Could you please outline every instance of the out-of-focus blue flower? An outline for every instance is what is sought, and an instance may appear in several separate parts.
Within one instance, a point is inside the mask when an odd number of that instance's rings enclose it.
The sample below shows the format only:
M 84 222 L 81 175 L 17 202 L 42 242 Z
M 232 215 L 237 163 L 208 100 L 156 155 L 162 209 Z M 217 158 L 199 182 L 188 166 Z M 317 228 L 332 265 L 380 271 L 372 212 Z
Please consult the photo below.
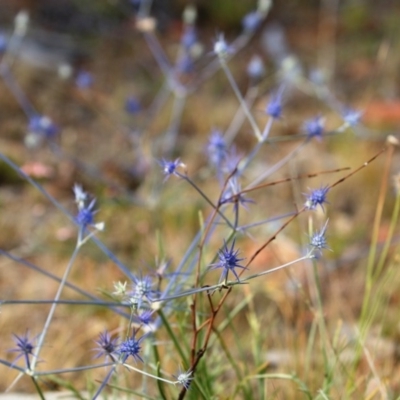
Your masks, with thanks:
M 77 205 L 78 209 L 78 213 L 75 219 L 77 223 L 82 229 L 86 229 L 87 227 L 91 226 L 98 230 L 104 230 L 104 222 L 94 223 L 94 217 L 98 210 L 94 210 L 96 199 L 92 199 L 89 203 L 89 197 L 87 193 L 83 191 L 81 185 L 75 184 L 73 189 L 75 196 L 75 201 Z
M 153 288 L 153 281 L 151 276 L 147 275 L 139 278 L 133 277 L 132 291 L 127 292 L 130 303 L 136 308 L 141 308 L 143 301 L 151 302 L 157 299 L 159 295 L 159 291 Z
M 345 122 L 350 126 L 353 127 L 357 125 L 360 121 L 361 118 L 364 112 L 360 111 L 354 110 L 350 108 L 345 108 L 342 113 L 342 117 Z
M 183 47 L 187 50 L 188 50 L 194 45 L 197 43 L 197 33 L 195 27 L 192 25 L 185 25 L 184 31 L 181 39 L 181 43 Z
M 0 55 L 4 53 L 6 51 L 8 42 L 6 37 L 5 34 L 1 33 L 0 34 Z
M 142 108 L 141 109 L 141 105 L 138 99 L 134 96 L 128 96 L 125 102 L 125 111 L 130 114 L 136 114 L 140 112 Z
M 233 176 L 229 181 L 229 185 L 220 202 L 222 204 L 230 203 L 234 204 L 234 209 L 237 213 L 239 205 L 241 205 L 247 209 L 246 203 L 254 203 L 254 201 L 245 197 L 245 194 L 240 193 L 242 192 L 241 186 L 236 176 Z
M 210 163 L 219 171 L 228 153 L 227 145 L 225 140 L 220 130 L 213 129 L 209 138 L 207 149 L 207 153 Z
M 304 123 L 304 129 L 307 133 L 307 137 L 310 138 L 316 137 L 317 139 L 321 140 L 322 136 L 324 132 L 325 119 L 320 116 L 315 117 L 315 118 L 308 120 Z
M 326 197 L 329 190 L 329 186 L 323 186 L 322 188 L 316 189 L 312 191 L 307 195 L 307 198 L 305 203 L 305 207 L 310 210 L 314 210 L 318 206 L 319 206 L 324 210 L 323 204 L 328 202 L 326 201 Z
M 26 366 L 29 370 L 30 366 L 30 356 L 34 355 L 33 351 L 35 347 L 32 342 L 29 338 L 28 336 L 28 332 L 26 332 L 24 336 L 19 336 L 15 334 L 13 334 L 15 342 L 17 347 L 10 350 L 10 352 L 14 352 L 19 353 L 15 360 L 12 362 L 15 363 L 19 359 L 24 356 Z
M 153 310 L 144 310 L 134 317 L 134 319 L 137 323 L 145 325 L 149 325 L 152 323 L 153 319 L 152 317 L 154 312 Z
M 182 163 L 178 157 L 175 161 L 169 161 L 162 159 L 159 163 L 163 170 L 165 176 L 165 180 L 166 180 L 172 175 L 178 176 L 179 178 L 180 174 L 176 170 L 180 167 L 185 167 L 185 164 Z
M 93 84 L 94 80 L 93 76 L 90 72 L 81 70 L 83 71 L 79 71 L 75 79 L 75 83 L 78 88 L 81 89 L 86 89 L 90 88 Z
M 213 51 L 215 55 L 216 55 L 220 58 L 225 58 L 229 56 L 229 55 L 233 53 L 233 51 L 232 47 L 228 45 L 224 38 L 224 36 L 222 33 L 218 35 L 217 39 L 214 43 Z
M 235 243 L 234 239 L 231 246 L 230 249 L 225 241 L 223 248 L 219 251 L 218 255 L 219 261 L 216 263 L 211 265 L 211 269 L 223 268 L 221 276 L 220 281 L 227 280 L 230 270 L 234 275 L 239 282 L 240 280 L 235 268 L 247 269 L 247 268 L 239 264 L 245 258 L 239 258 L 238 256 L 239 250 L 234 250 Z
M 257 55 L 254 55 L 251 59 L 247 67 L 247 73 L 251 79 L 255 81 L 260 81 L 258 80 L 262 79 L 265 74 L 265 67 L 263 61 L 261 57 Z
M 254 11 L 249 13 L 242 19 L 242 25 L 245 32 L 249 32 L 249 33 L 253 32 L 257 29 L 258 29 L 262 22 L 262 16 L 258 11 Z
M 189 74 L 193 72 L 194 70 L 194 64 L 192 56 L 188 53 L 186 51 L 178 61 L 176 67 L 177 71 L 183 74 Z
M 118 342 L 118 338 L 111 338 L 110 334 L 106 331 L 99 334 L 99 339 L 94 342 L 99 346 L 93 349 L 93 350 L 97 351 L 95 358 L 99 358 L 103 356 L 107 359 L 108 358 L 114 359 L 114 357 L 113 357 L 117 352 L 118 347 L 117 342 Z
M 42 115 L 35 115 L 30 118 L 28 125 L 28 132 L 32 134 L 40 136 L 44 138 L 51 138 L 55 136 L 59 131 L 59 129 L 53 122 L 49 117 Z
M 283 91 L 282 89 L 276 94 L 271 96 L 269 103 L 268 103 L 265 111 L 267 115 L 271 116 L 273 118 L 278 119 L 281 117 L 282 111 L 282 97 Z

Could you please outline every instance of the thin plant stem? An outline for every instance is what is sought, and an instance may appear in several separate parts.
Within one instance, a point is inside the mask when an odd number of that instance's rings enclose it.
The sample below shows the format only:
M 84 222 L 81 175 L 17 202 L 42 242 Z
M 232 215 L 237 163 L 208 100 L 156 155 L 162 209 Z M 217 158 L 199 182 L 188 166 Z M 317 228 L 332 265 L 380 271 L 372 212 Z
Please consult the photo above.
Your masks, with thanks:
M 46 336 L 55 312 L 57 305 L 57 301 L 59 300 L 70 272 L 80 249 L 79 244 L 75 248 L 73 253 L 70 259 L 61 281 L 54 299 L 55 303 L 53 303 L 48 315 L 43 329 L 39 337 L 37 346 L 37 350 L 32 359 L 31 369 L 34 371 L 37 362 L 39 358 L 39 355 L 43 346 L 44 342 Z M 78 238 L 78 243 L 81 235 L 79 233 Z

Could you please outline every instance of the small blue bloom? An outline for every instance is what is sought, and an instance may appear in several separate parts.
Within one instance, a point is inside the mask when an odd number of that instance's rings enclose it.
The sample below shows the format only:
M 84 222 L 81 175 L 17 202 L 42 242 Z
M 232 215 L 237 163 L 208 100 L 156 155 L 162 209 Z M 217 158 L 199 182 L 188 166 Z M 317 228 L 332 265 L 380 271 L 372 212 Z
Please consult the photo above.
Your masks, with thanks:
M 54 136 L 59 132 L 59 128 L 55 125 L 51 119 L 46 116 L 40 115 L 35 115 L 30 118 L 28 125 L 28 130 L 30 133 L 38 135 L 46 138 L 50 138 Z
M 141 106 L 139 100 L 134 96 L 130 96 L 126 99 L 125 104 L 125 111 L 130 114 L 136 114 L 141 111 Z
M 271 96 L 271 98 L 267 106 L 265 111 L 267 115 L 271 116 L 273 118 L 278 119 L 281 117 L 282 111 L 282 98 L 283 90 L 281 90 L 276 94 Z
M 149 275 L 139 278 L 133 277 L 134 282 L 132 286 L 132 290 L 128 294 L 130 303 L 135 307 L 140 308 L 143 302 L 147 300 L 147 301 L 151 302 L 158 298 L 159 294 L 159 291 L 153 288 L 153 282 L 151 277 Z
M 182 36 L 181 43 L 183 47 L 187 50 L 189 50 L 192 46 L 196 44 L 197 40 L 197 35 L 195 27 L 191 25 L 186 25 Z
M 250 79 L 257 81 L 261 79 L 265 74 L 265 67 L 263 61 L 261 57 L 257 55 L 254 55 L 251 59 L 247 67 L 247 74 L 249 75 Z
M 20 354 L 16 357 L 16 358 L 13 363 L 15 363 L 19 358 L 24 357 L 25 359 L 26 366 L 29 370 L 30 366 L 30 359 L 29 357 L 34 355 L 33 351 L 35 347 L 32 342 L 29 338 L 28 336 L 28 332 L 26 332 L 24 336 L 19 336 L 15 334 L 13 334 L 15 342 L 17 347 L 13 349 L 10 350 L 10 352 L 15 352 Z
M 354 110 L 350 108 L 345 108 L 342 113 L 342 117 L 345 122 L 350 126 L 354 127 L 355 126 L 359 123 L 361 118 L 364 112 L 360 111 Z
M 217 39 L 214 43 L 213 51 L 215 55 L 216 55 L 221 58 L 225 58 L 231 54 L 233 53 L 233 51 L 232 47 L 228 45 L 224 38 L 224 37 L 223 33 L 219 34 Z
M 113 354 L 116 354 L 118 348 L 117 341 L 118 343 L 118 338 L 111 338 L 110 334 L 106 331 L 99 334 L 99 339 L 94 342 L 99 346 L 92 350 L 97 350 L 97 354 L 96 354 L 95 358 L 99 358 L 102 356 L 113 359 Z
M 73 188 L 75 196 L 75 201 L 77 205 L 78 209 L 78 213 L 75 218 L 76 223 L 82 228 L 86 229 L 89 225 L 98 230 L 104 230 L 104 222 L 94 223 L 94 216 L 98 211 L 94 209 L 96 199 L 92 199 L 89 204 L 89 197 L 87 193 L 83 191 L 82 187 L 76 183 Z
M 213 129 L 208 142 L 207 149 L 208 156 L 210 163 L 214 166 L 219 170 L 221 167 L 222 163 L 225 159 L 227 155 L 228 151 L 227 145 L 225 140 L 220 130 Z
M 305 203 L 305 207 L 310 210 L 315 210 L 318 205 L 324 210 L 323 204 L 328 202 L 326 201 L 326 197 L 329 190 L 329 186 L 325 186 L 318 189 L 313 190 L 310 194 L 307 195 L 307 198 Z
M 185 52 L 182 57 L 181 57 L 177 63 L 176 68 L 179 73 L 185 74 L 189 74 L 193 72 L 194 70 L 194 64 L 192 56 L 189 53 Z
M 6 53 L 5 52 L 7 48 L 7 39 L 4 33 L 0 33 L 0 54 Z
M 77 75 L 75 81 L 76 86 L 81 89 L 85 89 L 90 88 L 93 84 L 93 80 L 94 82 L 93 76 L 90 72 L 81 70 Z
M 165 180 L 166 180 L 172 175 L 178 176 L 179 178 L 180 174 L 176 171 L 178 167 L 182 167 L 186 166 L 181 162 L 179 158 L 178 158 L 174 161 L 169 161 L 162 159 L 159 163 L 162 168 L 165 175 Z
M 236 213 L 240 204 L 247 209 L 246 203 L 254 203 L 254 201 L 245 197 L 245 194 L 241 193 L 242 189 L 240 184 L 238 181 L 237 177 L 233 176 L 229 181 L 229 185 L 220 202 L 221 206 L 223 204 L 230 203 L 234 204 L 234 209 Z
M 318 116 L 314 118 L 309 120 L 304 123 L 304 129 L 306 132 L 309 139 L 315 137 L 320 140 L 321 139 L 324 132 L 324 127 L 325 119 L 320 116 Z
M 93 225 L 94 221 L 94 216 L 97 211 L 93 210 L 95 203 L 95 199 L 93 199 L 91 203 L 87 206 L 84 206 L 80 208 L 76 217 L 76 220 L 79 225 L 85 228 L 88 226 Z
M 193 379 L 193 375 L 192 371 L 182 372 L 184 371 L 179 371 L 179 373 L 177 376 L 173 376 L 177 378 L 177 383 L 181 384 L 186 390 L 188 390 Z
M 140 324 L 146 325 L 150 325 L 151 324 L 153 320 L 152 318 L 154 311 L 155 310 L 145 310 L 141 312 L 141 313 L 134 317 L 135 321 Z
M 227 174 L 231 174 L 234 169 L 237 168 L 240 161 L 242 157 L 240 154 L 238 154 L 235 146 L 232 146 L 229 150 L 225 158 L 224 163 L 223 169 Z
M 239 264 L 245 258 L 239 258 L 238 256 L 239 250 L 234 250 L 235 242 L 234 239 L 231 246 L 230 249 L 225 241 L 224 243 L 224 247 L 219 251 L 218 255 L 219 261 L 216 263 L 211 265 L 211 269 L 222 268 L 223 270 L 221 276 L 220 281 L 228 279 L 228 275 L 230 271 L 235 275 L 237 281 L 240 281 L 239 277 L 234 268 L 248 269 L 247 268 Z
M 258 29 L 262 22 L 262 18 L 261 14 L 257 11 L 255 11 L 248 13 L 242 20 L 242 25 L 245 32 L 253 33 L 257 28 Z
M 139 360 L 142 362 L 144 362 L 139 353 L 141 349 L 141 348 L 140 344 L 144 337 L 144 336 L 138 339 L 135 338 L 137 331 L 132 332 L 132 336 L 120 344 L 118 351 L 121 357 L 121 360 L 124 364 L 129 357 L 130 356 L 132 356 L 135 361 Z
M 316 250 L 320 253 L 324 249 L 330 249 L 328 248 L 325 236 L 328 222 L 328 219 L 325 224 L 321 230 L 316 232 L 311 236 L 310 241 L 310 245 Z

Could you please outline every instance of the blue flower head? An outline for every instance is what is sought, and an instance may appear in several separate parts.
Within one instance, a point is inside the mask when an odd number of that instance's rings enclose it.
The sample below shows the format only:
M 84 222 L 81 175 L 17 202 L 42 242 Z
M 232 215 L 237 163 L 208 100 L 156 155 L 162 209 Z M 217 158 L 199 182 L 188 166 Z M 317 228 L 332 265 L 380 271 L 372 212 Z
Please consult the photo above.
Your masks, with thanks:
M 194 64 L 192 56 L 188 53 L 186 51 L 178 61 L 176 67 L 177 71 L 180 73 L 185 74 L 189 74 L 193 72 L 194 70 Z
M 245 194 L 241 193 L 242 189 L 240 184 L 236 176 L 233 176 L 229 181 L 229 185 L 222 198 L 220 204 L 232 203 L 234 206 L 235 213 L 238 209 L 239 205 L 242 205 L 246 210 L 247 208 L 246 203 L 254 203 L 254 201 L 245 197 Z
M 218 35 L 217 39 L 214 43 L 213 51 L 215 55 L 216 55 L 221 58 L 225 58 L 229 56 L 231 54 L 233 54 L 233 48 L 227 44 L 227 43 L 224 38 L 224 36 L 222 33 Z
M 194 45 L 197 43 L 197 35 L 195 27 L 192 25 L 186 25 L 181 39 L 181 43 L 183 47 L 187 50 L 188 50 Z
M 310 210 L 314 210 L 318 206 L 319 206 L 324 210 L 323 204 L 328 202 L 326 201 L 326 197 L 329 190 L 329 186 L 323 186 L 323 187 L 313 190 L 309 195 L 308 193 L 307 198 L 305 203 L 305 207 Z
M 279 119 L 281 117 L 282 111 L 282 97 L 283 91 L 282 89 L 276 94 L 271 96 L 271 98 L 267 106 L 265 111 L 267 115 L 268 115 L 275 119 Z
M 304 123 L 304 129 L 306 132 L 309 139 L 315 137 L 320 140 L 321 139 L 324 132 L 324 129 L 325 119 L 320 116 L 315 117 L 315 118 L 308 120 Z
M 0 54 L 6 53 L 5 52 L 7 48 L 7 39 L 4 33 L 0 33 Z
M 130 303 L 137 308 L 141 308 L 143 301 L 153 302 L 159 295 L 159 291 L 153 288 L 153 282 L 151 276 L 147 275 L 140 278 L 133 277 L 134 281 L 132 285 L 132 290 L 128 294 Z
M 35 347 L 32 342 L 29 338 L 28 336 L 28 332 L 26 332 L 24 336 L 19 336 L 15 334 L 13 334 L 15 342 L 17 347 L 10 350 L 10 352 L 14 352 L 19 353 L 19 354 L 13 362 L 14 364 L 19 358 L 23 357 L 25 358 L 26 367 L 29 369 L 30 367 L 30 356 L 34 355 L 33 351 Z
M 262 17 L 261 15 L 258 11 L 254 11 L 249 13 L 242 19 L 242 25 L 245 32 L 251 33 L 258 29 L 262 22 Z
M 321 254 L 323 249 L 327 249 L 330 250 L 330 248 L 328 247 L 325 235 L 328 223 L 328 219 L 321 230 L 316 232 L 311 236 L 310 241 L 310 246 L 316 251 L 317 255 Z
M 185 167 L 185 164 L 182 163 L 178 157 L 175 161 L 169 161 L 162 159 L 159 163 L 163 170 L 165 176 L 165 180 L 167 180 L 171 175 L 180 176 L 179 172 L 176 170 L 180 167 Z
M 141 348 L 140 344 L 144 337 L 143 335 L 140 339 L 136 339 L 136 335 L 137 331 L 134 331 L 131 336 L 131 337 L 126 340 L 120 344 L 118 351 L 118 352 L 121 357 L 121 360 L 124 364 L 126 361 L 130 356 L 133 357 L 134 361 L 141 360 L 139 361 L 144 362 L 139 353 L 141 349 Z
M 82 70 L 83 71 L 79 71 L 75 79 L 75 83 L 78 88 L 81 89 L 86 89 L 90 88 L 93 84 L 94 79 L 92 74 L 90 72 Z
M 145 325 L 149 325 L 151 324 L 153 320 L 152 315 L 153 317 L 154 310 L 144 310 L 141 312 L 136 316 L 134 318 L 137 323 Z
M 222 164 L 228 154 L 228 150 L 226 142 L 220 130 L 213 129 L 208 142 L 207 148 L 207 152 L 210 163 L 218 169 L 216 170 L 220 170 Z
M 129 114 L 136 114 L 140 112 L 141 110 L 141 106 L 139 100 L 134 96 L 130 96 L 126 99 L 125 104 L 125 111 Z
M 247 269 L 247 268 L 239 264 L 245 258 L 239 258 L 238 256 L 239 250 L 234 250 L 235 241 L 234 239 L 231 246 L 230 249 L 225 241 L 223 248 L 219 251 L 218 255 L 219 261 L 216 263 L 211 265 L 211 269 L 222 268 L 223 270 L 221 275 L 220 282 L 224 280 L 226 281 L 228 277 L 230 270 L 235 276 L 238 282 L 240 280 L 235 268 Z
M 41 115 L 35 115 L 30 118 L 28 125 L 28 132 L 45 138 L 50 138 L 55 136 L 59 131 L 59 129 L 53 122 L 49 117 Z
M 87 193 L 83 191 L 82 187 L 76 183 L 73 188 L 75 196 L 75 201 L 77 205 L 78 209 L 78 213 L 75 218 L 76 221 L 79 226 L 85 229 L 90 226 L 94 227 L 98 230 L 104 229 L 104 222 L 96 223 L 95 224 L 94 217 L 98 210 L 94 210 L 96 199 L 94 199 L 89 202 L 89 197 Z
M 353 127 L 357 125 L 359 123 L 361 118 L 364 112 L 360 111 L 354 110 L 350 108 L 345 108 L 342 112 L 342 117 L 345 122 L 349 126 Z
M 94 342 L 99 346 L 93 349 L 97 351 L 95 358 L 98 358 L 102 356 L 113 359 L 113 355 L 116 354 L 118 348 L 117 341 L 118 343 L 118 338 L 111 338 L 110 334 L 106 331 L 101 333 L 100 332 L 99 339 Z
M 247 73 L 251 80 L 258 81 L 262 79 L 265 74 L 265 66 L 263 61 L 261 57 L 257 55 L 254 55 L 251 59 L 247 67 Z
M 175 375 L 173 376 L 177 379 L 177 383 L 181 384 L 187 391 L 190 387 L 191 382 L 193 379 L 193 374 L 190 370 L 185 372 L 180 370 L 178 375 L 176 377 Z

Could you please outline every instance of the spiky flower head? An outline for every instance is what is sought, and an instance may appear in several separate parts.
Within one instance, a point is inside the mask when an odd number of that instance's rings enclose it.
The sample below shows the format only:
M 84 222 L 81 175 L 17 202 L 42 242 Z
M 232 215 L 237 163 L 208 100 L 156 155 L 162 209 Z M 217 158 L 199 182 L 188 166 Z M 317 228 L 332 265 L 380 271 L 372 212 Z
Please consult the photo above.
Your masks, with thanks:
M 272 95 L 268 104 L 265 110 L 266 114 L 270 116 L 275 119 L 279 119 L 281 117 L 282 113 L 282 102 L 283 88 L 281 88 L 278 92 L 278 93 Z
M 207 149 L 207 153 L 210 163 L 219 171 L 228 153 L 228 148 L 225 140 L 220 130 L 213 129 L 209 138 Z
M 177 383 L 181 385 L 187 390 L 189 389 L 191 382 L 193 379 L 193 374 L 190 370 L 185 372 L 183 371 L 179 371 L 179 375 L 175 376 L 177 380 Z
M 23 356 L 25 359 L 26 366 L 29 370 L 30 368 L 30 356 L 34 355 L 33 351 L 35 347 L 31 340 L 29 338 L 28 332 L 26 332 L 24 336 L 19 336 L 15 334 L 13 334 L 15 342 L 17 347 L 10 350 L 10 352 L 14 352 L 19 353 L 15 360 L 12 362 L 14 363 Z
M 247 269 L 247 268 L 239 264 L 245 258 L 239 258 L 238 256 L 239 250 L 234 250 L 235 243 L 234 239 L 229 249 L 227 242 L 224 240 L 224 246 L 219 251 L 218 255 L 219 261 L 216 263 L 211 265 L 211 269 L 223 268 L 223 270 L 221 275 L 220 282 L 228 280 L 228 275 L 230 271 L 235 275 L 237 281 L 240 281 L 239 277 L 234 268 Z
M 118 352 L 121 357 L 121 360 L 124 364 L 130 356 L 134 359 L 134 361 L 140 360 L 142 362 L 144 361 L 143 360 L 139 354 L 141 348 L 140 344 L 144 337 L 143 335 L 140 339 L 136 339 L 136 335 L 137 331 L 134 331 L 131 336 L 131 337 L 126 340 L 120 344 L 118 351 Z
M 220 33 L 217 38 L 217 39 L 214 43 L 213 51 L 215 55 L 219 56 L 218 57 L 223 59 L 228 57 L 229 55 L 233 53 L 233 51 L 232 47 L 228 45 L 224 37 L 224 33 Z
M 99 334 L 99 339 L 94 342 L 99 346 L 93 349 L 93 350 L 97 351 L 95 358 L 99 358 L 103 356 L 105 356 L 106 359 L 110 358 L 114 361 L 114 355 L 118 354 L 117 353 L 118 348 L 117 341 L 118 343 L 118 338 L 111 338 L 110 334 L 106 331 L 103 332 Z
M 304 129 L 307 134 L 308 139 L 315 137 L 320 140 L 321 140 L 322 136 L 324 132 L 325 119 L 320 116 L 315 117 L 315 118 L 307 120 L 304 124 Z
M 328 223 L 329 220 L 327 220 L 324 225 L 322 229 L 313 233 L 310 239 L 310 245 L 319 256 L 322 252 L 322 250 L 326 249 L 330 250 L 330 248 L 328 247 L 325 235 Z
M 222 204 L 233 203 L 235 212 L 237 212 L 240 204 L 246 209 L 247 209 L 246 203 L 254 203 L 253 199 L 246 198 L 246 195 L 242 191 L 240 183 L 237 176 L 232 176 L 228 183 L 229 184 L 220 202 Z
M 81 186 L 77 184 L 75 184 L 73 189 L 75 197 L 75 201 L 77 205 L 78 209 L 78 213 L 75 218 L 77 224 L 83 229 L 85 229 L 90 226 L 98 230 L 104 230 L 104 222 L 94 223 L 94 217 L 98 210 L 94 210 L 96 199 L 92 199 L 90 202 L 89 195 L 85 192 L 84 192 Z
M 162 159 L 159 163 L 163 170 L 165 177 L 164 181 L 168 179 L 171 175 L 180 176 L 180 173 L 176 170 L 180 167 L 185 167 L 185 164 L 181 162 L 179 158 L 178 158 L 174 161 L 169 161 Z
M 151 276 L 147 275 L 139 278 L 133 277 L 132 290 L 127 293 L 128 295 L 129 301 L 135 309 L 140 308 L 144 302 L 151 302 L 157 299 L 159 294 L 158 290 L 153 288 L 153 281 Z
M 326 197 L 329 190 L 329 186 L 322 186 L 321 188 L 313 190 L 307 196 L 306 194 L 307 198 L 305 203 L 305 207 L 310 210 L 314 210 L 318 206 L 319 206 L 324 210 L 323 204 L 328 202 L 326 201 Z

